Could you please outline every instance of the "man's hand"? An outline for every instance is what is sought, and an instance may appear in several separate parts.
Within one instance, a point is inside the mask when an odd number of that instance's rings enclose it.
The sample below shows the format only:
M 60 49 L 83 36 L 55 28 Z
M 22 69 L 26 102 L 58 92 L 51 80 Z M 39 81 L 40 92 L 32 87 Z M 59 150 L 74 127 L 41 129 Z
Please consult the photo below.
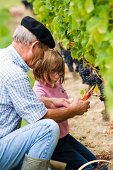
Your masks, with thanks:
M 60 104 L 59 106 L 59 108 L 49 109 L 48 110 L 48 111 L 44 117 L 45 118 L 49 118 L 55 120 L 57 122 L 61 122 L 70 118 L 73 118 L 74 116 L 81 115 L 88 111 L 88 110 L 90 107 L 90 103 L 87 99 L 87 101 L 83 101 L 80 99 L 77 101 L 72 101 L 70 104 L 69 100 L 64 100 L 63 98 L 59 98 L 61 99 L 58 99 L 58 101 L 56 100 L 55 99 L 53 103 L 56 104 Z M 61 104 L 62 106 L 61 108 L 60 106 Z M 55 108 L 55 105 L 54 106 Z M 65 107 L 66 106 L 68 107 Z
M 73 116 L 80 115 L 81 115 L 88 111 L 88 110 L 90 107 L 90 103 L 87 99 L 87 101 L 77 100 L 79 101 L 73 101 L 70 105 L 70 113 L 71 115 L 69 116 L 75 117 Z

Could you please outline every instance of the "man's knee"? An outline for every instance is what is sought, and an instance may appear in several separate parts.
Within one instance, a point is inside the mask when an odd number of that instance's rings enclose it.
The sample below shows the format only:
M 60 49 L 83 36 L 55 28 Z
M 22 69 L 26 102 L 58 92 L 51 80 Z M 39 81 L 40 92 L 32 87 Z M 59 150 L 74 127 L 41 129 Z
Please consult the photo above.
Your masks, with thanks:
M 55 137 L 56 135 L 56 138 L 59 138 L 60 132 L 60 128 L 59 130 L 58 122 L 57 124 L 54 120 L 50 119 L 43 119 L 40 121 L 41 125 L 42 125 L 46 126 L 51 132 L 54 136 Z
M 57 135 L 59 136 L 60 134 L 60 130 L 58 125 L 59 124 L 54 121 L 55 120 L 49 119 L 45 119 L 46 123 L 47 121 L 48 127 L 49 125 L 51 130 L 52 128 L 52 132 Z
M 47 122 L 51 125 L 50 126 L 54 128 L 59 132 L 59 128 L 58 123 L 57 124 L 54 120 L 50 119 L 44 119 L 48 121 Z

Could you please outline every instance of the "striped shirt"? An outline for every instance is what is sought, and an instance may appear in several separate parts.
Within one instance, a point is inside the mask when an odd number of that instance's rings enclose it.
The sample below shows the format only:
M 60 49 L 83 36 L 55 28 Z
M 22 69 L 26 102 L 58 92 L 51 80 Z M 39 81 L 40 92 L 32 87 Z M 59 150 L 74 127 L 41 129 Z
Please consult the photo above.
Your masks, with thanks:
M 29 67 L 17 52 L 14 47 L 11 45 L 4 49 L 0 49 L 0 138 L 4 137 L 5 136 L 11 132 L 19 128 L 21 121 L 22 117 L 23 118 L 29 123 L 33 123 L 39 120 L 46 114 L 47 110 L 43 104 L 37 97 L 33 91 L 31 86 L 30 85 L 29 79 L 26 73 L 29 71 Z

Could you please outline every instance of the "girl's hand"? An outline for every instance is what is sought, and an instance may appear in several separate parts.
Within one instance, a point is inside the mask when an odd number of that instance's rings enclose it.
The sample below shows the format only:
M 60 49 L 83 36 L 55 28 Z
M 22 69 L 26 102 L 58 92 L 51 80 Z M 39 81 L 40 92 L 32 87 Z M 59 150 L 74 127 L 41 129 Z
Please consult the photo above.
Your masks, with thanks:
M 61 98 L 51 98 L 52 100 L 52 104 L 57 107 L 69 107 L 70 103 L 71 103 L 69 99 Z
M 47 108 L 52 108 L 65 107 L 69 107 L 70 103 L 71 103 L 69 99 L 61 98 L 51 98 L 43 96 L 41 97 L 40 98 L 40 99 L 44 104 Z

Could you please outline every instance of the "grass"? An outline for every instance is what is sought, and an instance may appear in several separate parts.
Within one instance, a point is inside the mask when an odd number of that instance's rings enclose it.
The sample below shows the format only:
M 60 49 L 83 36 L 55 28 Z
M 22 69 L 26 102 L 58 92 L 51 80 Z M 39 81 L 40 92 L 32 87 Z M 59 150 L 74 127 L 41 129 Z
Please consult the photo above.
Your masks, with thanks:
M 28 73 L 28 76 L 30 80 L 31 87 L 33 87 L 34 81 L 34 79 L 33 74 L 31 69 Z M 27 123 L 24 119 L 23 119 L 21 123 L 21 127 L 25 126 Z
M 28 124 L 27 123 L 24 119 L 23 119 L 22 118 L 21 127 L 22 127 Z
M 3 1 L 5 0 L 0 0 L 0 10 L 4 8 L 7 9 L 12 8 L 10 7 L 16 6 L 21 4 L 21 1 L 19 0 L 7 0 Z
M 28 76 L 30 80 L 31 87 L 33 87 L 34 82 L 34 78 L 32 70 L 31 69 L 28 73 Z
M 8 26 L 7 28 L 7 23 L 11 22 L 10 21 L 11 17 L 8 10 L 6 9 L 1 9 L 0 12 L 0 41 L 1 39 L 0 44 L 0 48 L 3 48 L 10 44 L 11 40 L 11 36 L 12 38 L 11 33 L 11 32 L 9 28 Z
M 10 21 L 11 21 L 12 17 L 9 11 L 11 7 L 16 6 L 20 4 L 21 4 L 20 0 L 15 0 L 17 1 L 13 0 L 5 0 L 5 3 L 4 0 L 0 0 L 0 48 L 3 48 L 9 45 L 10 44 L 12 39 L 11 30 L 8 25 L 9 25 Z

